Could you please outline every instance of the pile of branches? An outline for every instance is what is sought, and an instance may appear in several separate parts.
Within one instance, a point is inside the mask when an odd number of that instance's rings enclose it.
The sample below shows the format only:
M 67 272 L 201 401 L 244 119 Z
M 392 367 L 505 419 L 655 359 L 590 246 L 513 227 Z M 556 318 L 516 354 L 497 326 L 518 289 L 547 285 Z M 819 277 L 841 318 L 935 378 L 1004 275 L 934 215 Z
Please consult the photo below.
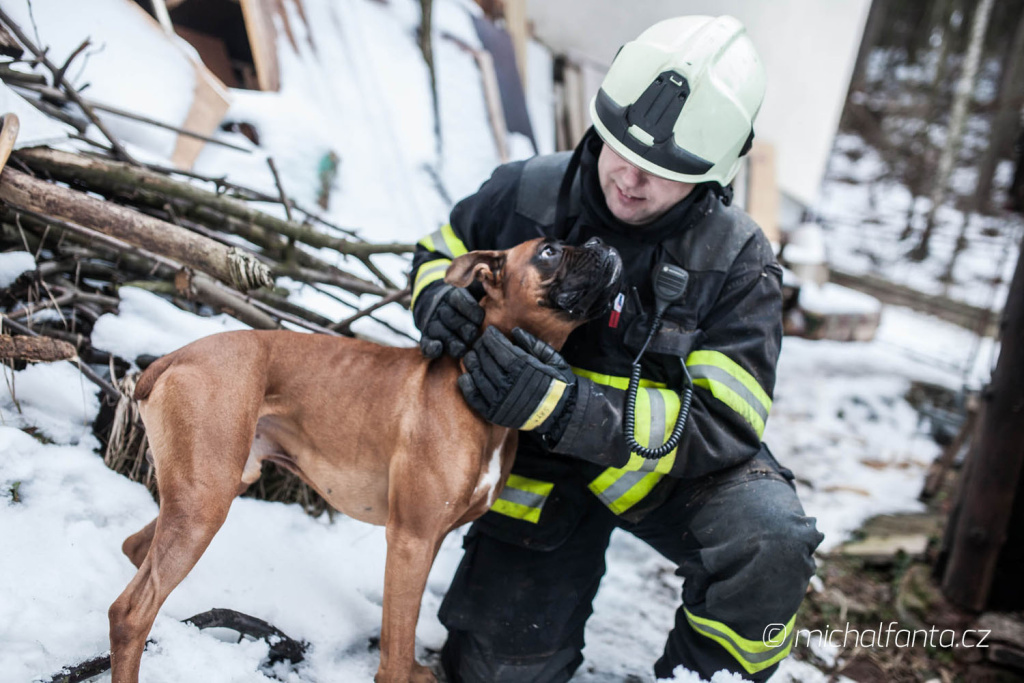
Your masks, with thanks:
M 115 405 L 122 404 L 115 436 L 109 434 L 108 465 L 152 486 L 140 423 L 121 398 L 129 393 L 118 384 L 132 367 L 145 367 L 153 358 L 120 358 L 91 345 L 91 332 L 99 316 L 118 311 L 120 287 L 133 285 L 159 294 L 186 310 L 202 315 L 225 313 L 257 329 L 298 328 L 329 335 L 352 335 L 352 323 L 389 304 L 408 306 L 407 284 L 393 282 L 372 262 L 375 255 L 410 253 L 412 245 L 371 243 L 290 201 L 283 190 L 272 160 L 268 160 L 279 190 L 276 196 L 218 179 L 142 163 L 133 159 L 97 116 L 95 103 L 85 101 L 64 77 L 68 64 L 58 66 L 0 9 L 0 48 L 0 78 L 47 114 L 65 122 L 85 119 L 103 133 L 105 143 L 78 135 L 89 144 L 87 152 L 75 153 L 40 147 L 10 152 L 17 134 L 17 117 L 3 116 L 0 139 L 0 251 L 29 251 L 38 265 L 0 293 L 0 355 L 9 363 L 71 359 L 100 390 L 105 408 L 100 421 L 112 422 Z M 313 514 L 326 509 L 322 500 L 290 475 L 265 473 L 255 494 L 265 498 L 300 502 Z M 277 277 L 306 284 L 350 307 L 350 315 L 337 321 L 289 301 L 287 290 L 275 286 Z M 270 202 L 283 207 L 284 218 L 261 211 L 258 205 Z M 364 293 L 380 297 L 371 307 L 358 304 Z M 335 264 L 359 263 L 359 275 Z M 333 259 L 326 249 L 345 256 Z

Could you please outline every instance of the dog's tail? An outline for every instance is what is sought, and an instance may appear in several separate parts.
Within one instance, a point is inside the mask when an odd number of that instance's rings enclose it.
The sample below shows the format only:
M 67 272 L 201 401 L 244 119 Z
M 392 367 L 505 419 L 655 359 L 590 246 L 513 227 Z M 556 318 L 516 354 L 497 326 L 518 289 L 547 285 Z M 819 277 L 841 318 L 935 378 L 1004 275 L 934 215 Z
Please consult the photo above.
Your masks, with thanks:
M 139 376 L 135 386 L 133 396 L 134 400 L 139 401 L 146 399 L 152 391 L 157 380 L 163 373 L 173 362 L 174 353 L 162 356 L 155 361 Z

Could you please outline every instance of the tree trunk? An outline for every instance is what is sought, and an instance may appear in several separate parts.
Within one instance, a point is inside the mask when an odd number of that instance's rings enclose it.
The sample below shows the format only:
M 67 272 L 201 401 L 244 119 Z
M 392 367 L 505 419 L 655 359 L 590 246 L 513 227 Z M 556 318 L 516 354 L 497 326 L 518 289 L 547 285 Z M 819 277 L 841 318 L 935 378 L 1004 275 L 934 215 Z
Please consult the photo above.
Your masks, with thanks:
M 1000 84 L 999 102 L 992 124 L 988 148 L 979 166 L 975 203 L 979 212 L 986 213 L 991 212 L 992 188 L 995 171 L 1000 160 L 1004 158 L 1012 158 L 1014 139 L 1019 128 L 1021 107 L 1024 103 L 1024 10 L 1020 15 L 1014 35 L 1004 61 Z
M 999 359 L 989 389 L 982 394 L 986 403 L 973 442 L 957 506 L 956 521 L 949 546 L 949 558 L 942 584 L 946 597 L 960 606 L 979 611 L 985 609 L 1001 551 L 1007 538 L 1009 522 L 1024 463 L 1024 384 L 1019 379 L 1024 376 L 1024 259 L 1019 258 L 1005 308 Z
M 425 62 L 428 68 L 430 81 L 434 119 L 435 138 L 437 151 L 441 152 L 441 127 L 435 63 L 432 44 L 432 14 L 433 0 L 420 0 L 421 18 L 419 33 L 419 46 Z
M 934 122 L 940 119 L 945 108 L 940 93 L 947 76 L 950 50 L 954 30 L 950 21 L 951 14 L 960 10 L 963 0 L 936 0 L 930 17 L 929 26 L 941 26 L 939 52 L 936 60 L 935 69 L 928 87 L 931 95 L 920 115 L 920 125 L 910 142 L 911 150 L 915 147 L 925 150 L 929 149 L 928 133 Z M 909 155 L 907 159 L 906 185 L 911 195 L 906 224 L 899 238 L 901 242 L 910 238 L 914 232 L 914 220 L 916 216 L 917 198 L 926 192 L 933 170 L 928 162 L 928 154 L 923 153 L 918 155 Z
M 202 271 L 242 291 L 274 285 L 269 271 L 264 264 L 240 251 L 173 225 L 126 208 L 28 175 L 8 167 L 0 175 L 0 199 L 14 208 L 80 225 L 135 246 L 143 248 Z
M 77 355 L 75 347 L 70 343 L 44 336 L 34 337 L 19 336 L 15 337 L 0 333 L 0 359 L 17 359 L 48 362 L 71 359 Z
M 877 45 L 886 19 L 889 0 L 872 0 L 850 82 L 849 93 L 860 91 L 864 89 L 868 62 L 871 52 Z
M 222 214 L 250 222 L 314 247 L 332 249 L 340 253 L 363 256 L 380 253 L 410 253 L 415 250 L 415 245 L 361 243 L 326 235 L 307 225 L 286 221 L 253 208 L 243 201 L 213 193 L 191 184 L 177 181 L 158 173 L 126 164 L 47 149 L 20 149 L 15 156 L 32 168 L 44 171 L 59 181 L 86 183 L 91 190 L 102 192 L 120 192 L 135 196 L 135 200 L 146 200 L 146 193 L 163 196 L 158 203 L 162 207 L 168 197 L 179 199 L 199 207 L 208 207 Z
M 948 183 L 961 142 L 978 69 L 985 35 L 994 0 L 982 0 L 975 11 L 971 27 L 970 40 L 961 75 L 958 83 L 947 133 L 946 143 L 939 161 L 931 195 L 932 206 L 929 211 L 925 229 L 917 246 L 908 255 L 911 259 L 920 261 L 926 259 L 929 253 L 929 243 L 933 233 L 938 209 L 945 202 Z

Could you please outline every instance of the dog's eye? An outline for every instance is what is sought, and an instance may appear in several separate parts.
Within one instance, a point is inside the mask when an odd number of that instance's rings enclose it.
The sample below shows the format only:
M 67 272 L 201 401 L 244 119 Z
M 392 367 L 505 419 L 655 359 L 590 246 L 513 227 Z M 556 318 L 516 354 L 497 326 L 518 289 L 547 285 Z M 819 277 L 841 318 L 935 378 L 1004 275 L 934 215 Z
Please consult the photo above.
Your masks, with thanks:
M 558 250 L 554 246 L 550 245 L 545 245 L 540 252 L 539 256 L 544 259 L 550 259 L 556 257 L 558 254 Z

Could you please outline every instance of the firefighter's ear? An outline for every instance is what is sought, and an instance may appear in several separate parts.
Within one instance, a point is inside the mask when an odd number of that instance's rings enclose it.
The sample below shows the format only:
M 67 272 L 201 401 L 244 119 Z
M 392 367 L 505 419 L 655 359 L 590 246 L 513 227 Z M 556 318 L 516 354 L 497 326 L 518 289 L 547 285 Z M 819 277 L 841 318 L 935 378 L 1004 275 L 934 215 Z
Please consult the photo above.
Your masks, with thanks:
M 472 251 L 456 258 L 449 267 L 445 276 L 446 283 L 461 287 L 466 287 L 474 281 L 480 281 L 492 287 L 497 287 L 500 280 L 501 272 L 505 262 L 505 251 Z

